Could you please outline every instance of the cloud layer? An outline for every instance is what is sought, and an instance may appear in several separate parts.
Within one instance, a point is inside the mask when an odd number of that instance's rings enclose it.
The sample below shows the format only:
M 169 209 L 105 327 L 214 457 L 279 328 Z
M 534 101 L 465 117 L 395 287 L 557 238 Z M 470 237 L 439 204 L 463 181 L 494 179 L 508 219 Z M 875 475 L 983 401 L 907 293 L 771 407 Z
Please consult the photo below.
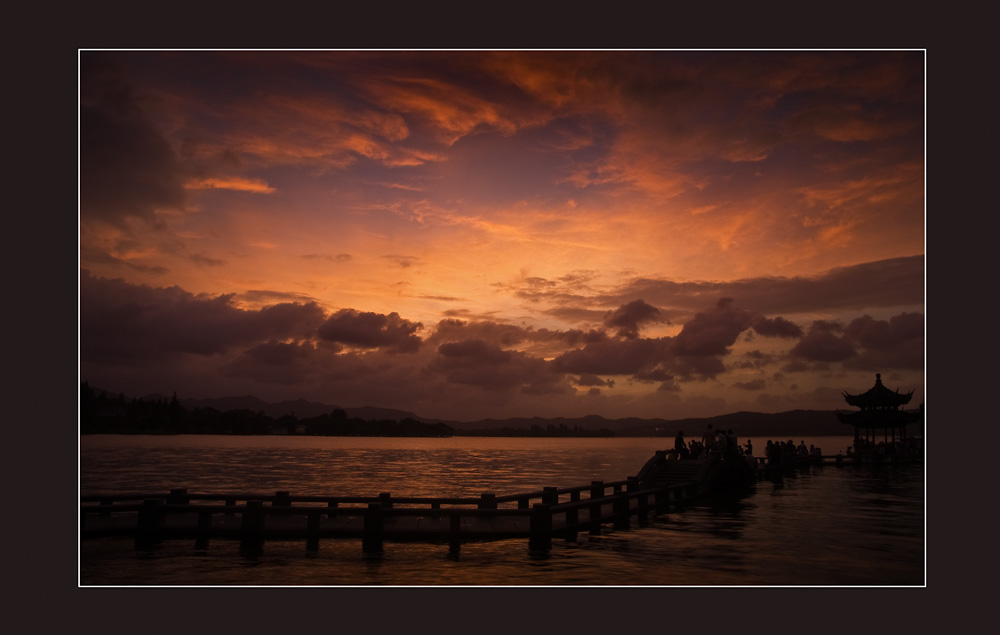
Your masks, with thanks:
M 419 404 L 423 415 L 454 419 L 547 412 L 655 415 L 669 410 L 684 414 L 696 406 L 684 400 L 702 395 L 708 382 L 721 400 L 735 408 L 746 405 L 746 396 L 776 385 L 809 382 L 808 375 L 818 369 L 833 380 L 826 387 L 854 390 L 874 372 L 916 382 L 923 372 L 924 315 L 905 311 L 881 320 L 865 313 L 848 320 L 804 320 L 800 317 L 768 316 L 725 296 L 684 320 L 675 335 L 651 335 L 646 330 L 663 325 L 663 310 L 638 299 L 596 316 L 586 329 L 550 330 L 482 319 L 462 320 L 448 318 L 428 327 L 399 315 L 347 310 L 326 313 L 315 303 L 278 303 L 258 309 L 238 309 L 232 296 L 195 296 L 176 287 L 154 288 L 94 276 L 85 270 L 81 279 L 81 354 L 83 375 L 135 390 L 179 390 L 197 397 L 249 393 L 277 397 L 291 386 L 298 396 L 353 406 L 368 403 L 412 409 Z M 843 404 L 790 400 L 787 404 L 832 409 Z M 842 278 L 839 271 L 804 285 L 827 286 Z M 745 395 L 731 403 L 722 396 L 727 384 Z
M 718 414 L 719 409 L 836 408 L 843 389 L 864 390 L 875 372 L 919 391 L 923 383 L 924 244 L 924 58 L 920 51 L 437 51 L 82 51 L 80 57 L 80 364 L 83 377 L 108 389 L 210 396 L 233 394 L 400 407 L 429 416 Z

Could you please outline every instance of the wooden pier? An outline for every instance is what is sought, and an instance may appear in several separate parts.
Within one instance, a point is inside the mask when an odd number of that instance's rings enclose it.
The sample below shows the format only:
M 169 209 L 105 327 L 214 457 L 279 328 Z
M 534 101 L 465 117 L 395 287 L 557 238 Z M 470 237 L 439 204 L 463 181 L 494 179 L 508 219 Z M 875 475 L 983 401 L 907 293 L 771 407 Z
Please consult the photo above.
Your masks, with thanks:
M 545 487 L 540 490 L 508 495 L 484 493 L 477 497 L 396 497 L 387 492 L 374 497 L 293 495 L 286 490 L 268 494 L 203 494 L 175 488 L 165 495 L 131 494 L 81 496 L 80 523 L 81 538 L 132 536 L 137 546 L 149 546 L 163 540 L 194 540 L 196 549 L 206 549 L 211 539 L 237 539 L 245 549 L 258 550 L 266 540 L 303 540 L 308 550 L 317 550 L 322 539 L 359 538 L 364 552 L 381 552 L 384 541 L 427 541 L 445 543 L 456 549 L 465 541 L 528 538 L 530 549 L 547 549 L 555 537 L 573 540 L 581 531 L 598 535 L 607 524 L 617 530 L 629 528 L 633 517 L 641 524 L 652 514 L 665 514 L 718 488 L 748 485 L 786 471 L 825 463 L 820 456 L 776 466 L 759 463 L 753 469 L 743 456 L 713 455 L 701 460 L 679 460 L 669 451 L 659 451 L 634 477 L 612 482 L 594 481 L 587 485 L 565 488 Z M 739 482 L 730 480 L 737 473 Z

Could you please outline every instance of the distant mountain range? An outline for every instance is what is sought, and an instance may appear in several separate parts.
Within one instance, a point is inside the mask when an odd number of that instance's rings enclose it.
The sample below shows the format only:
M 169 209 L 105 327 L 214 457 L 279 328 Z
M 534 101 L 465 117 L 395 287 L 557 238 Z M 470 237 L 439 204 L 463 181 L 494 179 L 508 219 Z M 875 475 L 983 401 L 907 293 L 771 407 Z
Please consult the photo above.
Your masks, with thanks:
M 675 419 L 650 419 L 634 418 L 608 419 L 595 415 L 578 418 L 516 418 L 500 420 L 491 419 L 472 422 L 446 422 L 455 429 L 475 430 L 505 428 L 528 428 L 566 425 L 571 428 L 576 425 L 589 430 L 609 429 L 619 436 L 674 436 L 681 430 L 687 439 L 700 438 L 710 424 L 713 430 L 723 429 L 732 430 L 742 439 L 765 435 L 777 439 L 805 436 L 850 435 L 854 430 L 839 421 L 833 411 L 805 410 L 795 410 L 779 413 L 740 412 L 710 417 Z
M 370 421 L 401 421 L 408 418 L 423 423 L 443 423 L 458 431 L 483 432 L 493 430 L 528 430 L 536 426 L 543 429 L 566 427 L 572 429 L 577 426 L 588 431 L 609 430 L 617 436 L 675 436 L 678 431 L 683 431 L 688 439 L 700 438 L 710 424 L 715 431 L 720 428 L 734 431 L 740 439 L 763 437 L 778 439 L 794 439 L 801 436 L 828 436 L 853 434 L 852 429 L 838 420 L 834 410 L 795 410 L 778 413 L 738 412 L 710 417 L 674 419 L 633 417 L 610 419 L 597 415 L 590 415 L 582 417 L 484 419 L 476 421 L 456 421 L 426 418 L 409 411 L 368 406 L 352 408 L 298 399 L 292 401 L 266 402 L 252 395 L 209 399 L 179 399 L 180 404 L 187 410 L 210 407 L 220 411 L 233 410 L 246 410 L 262 413 L 276 419 L 288 414 L 302 420 L 343 409 L 348 418 Z M 159 394 L 150 394 L 140 398 L 146 401 L 169 401 L 172 397 Z M 110 397 L 119 395 L 96 387 L 96 392 L 106 392 Z M 923 430 L 909 429 L 910 434 L 922 434 Z
M 534 425 L 542 428 L 566 426 L 571 429 L 577 426 L 588 431 L 609 430 L 620 436 L 673 436 L 682 430 L 688 438 L 700 437 L 710 424 L 713 429 L 733 429 L 741 439 L 762 436 L 781 439 L 804 436 L 848 435 L 853 433 L 852 429 L 838 420 L 833 410 L 796 410 L 778 413 L 738 412 L 710 417 L 675 419 L 655 418 L 647 419 L 634 417 L 610 419 L 595 414 L 582 417 L 485 419 L 476 421 L 455 421 L 425 418 L 408 411 L 370 406 L 351 408 L 303 400 L 269 403 L 252 396 L 209 399 L 180 399 L 181 405 L 187 409 L 210 407 L 221 411 L 243 409 L 263 413 L 275 419 L 288 414 L 303 419 L 342 410 L 351 418 L 366 420 L 390 420 L 399 421 L 408 418 L 424 423 L 443 423 L 457 430 L 480 431 L 510 429 L 530 430 Z M 170 399 L 159 395 L 150 395 L 143 399 Z
M 182 406 L 188 410 L 209 407 L 222 411 L 231 410 L 249 410 L 253 412 L 262 412 L 266 415 L 276 419 L 286 415 L 292 415 L 299 419 L 315 417 L 324 414 L 329 414 L 335 410 L 343 410 L 349 418 L 355 418 L 365 420 L 391 420 L 400 421 L 407 418 L 426 423 L 435 423 L 439 421 L 420 417 L 411 412 L 367 406 L 355 408 L 347 408 L 339 406 L 307 401 L 302 399 L 269 403 L 252 396 L 242 396 L 208 399 L 178 399 Z M 160 395 L 154 395 L 143 399 L 164 398 Z

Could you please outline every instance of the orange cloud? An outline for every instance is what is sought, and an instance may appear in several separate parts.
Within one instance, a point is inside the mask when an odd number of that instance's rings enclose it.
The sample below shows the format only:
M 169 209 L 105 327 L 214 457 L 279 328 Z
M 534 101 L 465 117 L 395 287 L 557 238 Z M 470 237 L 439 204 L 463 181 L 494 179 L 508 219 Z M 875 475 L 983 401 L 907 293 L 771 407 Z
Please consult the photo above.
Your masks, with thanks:
M 216 189 L 223 189 L 256 193 L 270 194 L 276 192 L 275 188 L 268 185 L 263 180 L 257 179 L 248 179 L 240 177 L 230 176 L 228 177 L 210 177 L 191 180 L 185 183 L 185 188 L 191 190 Z

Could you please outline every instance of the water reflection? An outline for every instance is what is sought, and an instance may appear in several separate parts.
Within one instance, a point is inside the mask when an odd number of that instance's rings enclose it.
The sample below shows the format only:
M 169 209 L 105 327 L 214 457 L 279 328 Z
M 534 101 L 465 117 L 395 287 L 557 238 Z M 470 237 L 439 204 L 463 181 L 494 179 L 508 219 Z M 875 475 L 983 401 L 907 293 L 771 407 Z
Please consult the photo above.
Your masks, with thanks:
M 828 466 L 761 482 L 737 498 L 714 497 L 640 521 L 634 518 L 628 530 L 605 529 L 597 536 L 582 531 L 572 542 L 556 538 L 546 551 L 530 550 L 526 539 L 462 543 L 384 543 L 381 553 L 363 553 L 359 539 L 324 539 L 313 552 L 302 541 L 269 541 L 249 553 L 236 541 L 214 540 L 199 551 L 189 541 L 170 541 L 139 551 L 129 539 L 88 540 L 81 544 L 81 580 L 84 584 L 315 585 L 812 585 L 923 584 L 924 555 L 923 467 L 904 466 L 869 468 Z M 194 492 L 269 492 L 287 490 L 297 494 L 374 495 L 384 490 L 399 495 L 477 496 L 486 491 L 506 493 L 622 479 L 637 472 L 657 447 L 657 439 L 549 440 L 454 439 L 436 440 L 320 439 L 311 444 L 302 439 L 224 438 L 84 439 L 81 455 L 81 491 L 89 493 L 134 491 L 163 492 L 178 486 Z

